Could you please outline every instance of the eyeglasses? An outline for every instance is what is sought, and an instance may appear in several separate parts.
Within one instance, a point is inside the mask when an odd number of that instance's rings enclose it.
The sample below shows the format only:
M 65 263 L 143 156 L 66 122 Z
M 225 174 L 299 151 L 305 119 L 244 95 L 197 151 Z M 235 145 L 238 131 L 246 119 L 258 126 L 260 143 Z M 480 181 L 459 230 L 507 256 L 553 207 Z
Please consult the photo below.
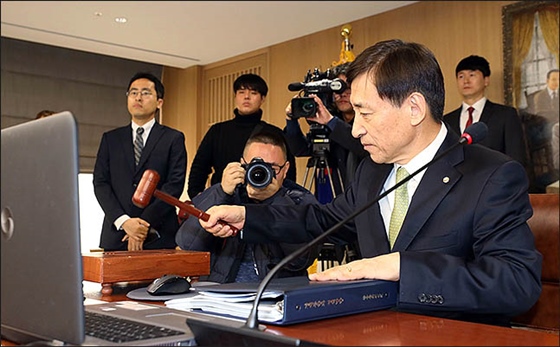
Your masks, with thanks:
M 132 90 L 127 92 L 126 93 L 126 94 L 128 97 L 135 98 L 139 95 L 141 95 L 142 98 L 147 98 L 154 94 L 151 91 L 145 90 L 140 91 L 136 90 Z
M 265 164 L 270 165 L 276 175 L 279 175 L 280 171 L 285 167 L 288 162 L 287 160 L 283 165 L 280 165 L 272 163 L 265 162 Z M 241 158 L 243 162 L 243 164 L 248 165 L 248 162 L 243 158 Z

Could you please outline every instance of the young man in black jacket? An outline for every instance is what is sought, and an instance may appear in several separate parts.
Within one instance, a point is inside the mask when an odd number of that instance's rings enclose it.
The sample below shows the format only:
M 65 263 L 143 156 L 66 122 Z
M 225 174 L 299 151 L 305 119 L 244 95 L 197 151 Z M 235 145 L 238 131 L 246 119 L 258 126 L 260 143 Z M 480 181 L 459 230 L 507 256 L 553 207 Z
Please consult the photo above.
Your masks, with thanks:
M 210 184 L 212 185 L 220 182 L 222 178 L 222 173 L 228 163 L 240 160 L 246 141 L 252 134 L 263 130 L 275 132 L 282 135 L 281 129 L 262 120 L 262 105 L 265 101 L 268 91 L 268 87 L 265 81 L 260 76 L 253 74 L 245 74 L 238 77 L 234 82 L 233 87 L 235 102 L 234 119 L 217 123 L 211 126 L 201 142 L 198 148 L 190 169 L 188 184 L 188 195 L 192 199 L 206 188 L 208 177 L 213 171 Z M 291 164 L 288 179 L 296 180 L 296 169 L 294 156 L 289 151 L 288 158 Z

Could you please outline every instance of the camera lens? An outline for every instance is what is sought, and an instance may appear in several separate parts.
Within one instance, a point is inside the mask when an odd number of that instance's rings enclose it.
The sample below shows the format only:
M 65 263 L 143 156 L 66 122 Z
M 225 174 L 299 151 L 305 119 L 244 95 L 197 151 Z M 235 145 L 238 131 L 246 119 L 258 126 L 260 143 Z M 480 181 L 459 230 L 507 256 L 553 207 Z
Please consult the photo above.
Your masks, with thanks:
M 300 98 L 295 98 L 291 100 L 292 113 L 291 117 L 296 119 L 297 118 L 303 117 L 307 118 L 316 116 L 317 110 L 317 105 L 312 97 L 302 97 Z
M 267 180 L 269 180 L 269 176 L 267 172 L 264 168 L 258 166 L 254 166 L 256 167 L 253 167 L 250 173 L 248 173 L 249 183 L 255 187 L 262 187 L 267 185 Z
M 246 167 L 246 182 L 252 186 L 256 188 L 262 188 L 268 186 L 272 181 L 272 179 L 276 176 L 271 166 L 259 158 L 254 158 Z
M 313 103 L 304 103 L 302 106 L 302 110 L 307 114 L 312 113 L 315 108 Z

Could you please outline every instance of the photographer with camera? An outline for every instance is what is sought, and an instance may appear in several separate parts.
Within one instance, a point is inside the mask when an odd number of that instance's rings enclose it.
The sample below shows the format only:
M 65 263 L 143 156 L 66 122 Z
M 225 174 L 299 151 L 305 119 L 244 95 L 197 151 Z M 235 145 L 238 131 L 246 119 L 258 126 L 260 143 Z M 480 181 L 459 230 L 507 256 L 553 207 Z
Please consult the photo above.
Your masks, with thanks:
M 308 73 L 303 84 L 294 83 L 287 86 L 291 90 L 303 89 L 305 98 L 296 97 L 286 106 L 287 124 L 284 130 L 290 149 L 296 157 L 311 156 L 307 170 L 313 161 L 315 162 L 315 195 L 320 203 L 328 203 L 336 196 L 344 192 L 344 187 L 350 186 L 357 167 L 361 160 L 368 156 L 359 140 L 352 136 L 351 132 L 354 119 L 354 111 L 350 101 L 351 88 L 346 84 L 346 71 L 351 63 L 345 63 L 337 66 L 321 75 L 317 68 L 313 74 Z M 349 240 L 340 244 L 323 244 L 319 259 L 326 260 L 335 260 L 340 263 L 346 256 L 347 262 L 361 258 L 357 240 Z M 310 126 L 310 130 L 307 136 L 303 135 L 298 119 L 304 117 Z M 331 76 L 336 78 L 329 81 Z
M 316 83 L 309 83 L 310 87 L 303 87 L 307 97 L 313 99 L 315 106 L 310 108 L 304 98 L 295 97 L 286 107 L 287 123 L 284 131 L 291 151 L 296 157 L 317 155 L 315 142 L 328 143 L 320 146 L 326 148 L 325 155 L 327 163 L 332 172 L 328 173 L 333 184 L 334 191 L 322 198 L 317 188 L 315 193 L 321 203 L 325 203 L 344 191 L 344 187 L 349 186 L 353 179 L 355 171 L 360 161 L 368 156 L 359 140 L 352 136 L 351 131 L 354 118 L 354 111 L 349 101 L 350 95 L 350 89 L 346 84 L 346 71 L 350 63 L 345 63 L 334 67 L 332 71 L 327 69 L 326 77 L 330 74 L 336 78 L 330 83 L 323 83 L 328 87 L 320 88 L 315 88 Z M 307 136 L 303 134 L 299 122 L 299 118 L 305 118 L 310 126 L 310 131 Z M 315 80 L 319 78 L 316 72 L 315 77 L 308 75 L 307 79 Z M 337 81 L 342 81 L 342 87 L 338 88 Z M 294 90 L 291 83 L 289 89 Z
M 280 134 L 262 131 L 253 135 L 248 139 L 240 162 L 230 162 L 223 171 L 221 183 L 214 184 L 192 199 L 193 204 L 204 211 L 214 205 L 227 204 L 244 205 L 248 204 L 281 205 L 296 205 L 319 204 L 312 193 L 286 178 L 290 164 L 285 143 Z M 214 236 L 203 229 L 196 218 L 188 218 L 182 225 L 176 235 L 176 243 L 182 250 L 211 251 L 210 275 L 200 277 L 205 280 L 222 283 L 235 282 L 256 282 L 262 280 L 271 268 L 286 256 L 302 246 L 297 244 L 272 243 L 254 244 L 245 243 L 240 237 L 224 239 Z M 307 269 L 314 261 L 318 254 L 318 250 L 314 250 L 290 263 L 278 277 L 282 277 L 307 275 Z

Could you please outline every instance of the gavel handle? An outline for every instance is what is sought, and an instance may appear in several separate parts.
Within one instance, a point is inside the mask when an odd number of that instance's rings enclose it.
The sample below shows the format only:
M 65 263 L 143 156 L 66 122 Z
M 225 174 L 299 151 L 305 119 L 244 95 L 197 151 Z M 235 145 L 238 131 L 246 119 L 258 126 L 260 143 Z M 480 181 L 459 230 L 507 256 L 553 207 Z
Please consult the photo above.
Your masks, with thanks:
M 186 212 L 195 217 L 204 221 L 208 221 L 210 216 L 206 213 L 194 207 L 193 205 L 182 202 L 176 198 L 166 193 L 159 190 L 154 190 L 154 196 L 159 199 L 169 204 L 180 208 L 181 210 Z M 233 236 L 237 235 L 238 229 L 222 221 L 218 221 L 218 223 L 223 225 L 227 225 L 231 228 L 233 232 Z
M 154 196 L 159 199 L 164 201 L 169 204 L 180 208 L 180 209 L 184 210 L 188 213 L 204 221 L 208 221 L 209 215 L 202 211 L 189 204 L 182 202 L 176 198 L 166 193 L 159 190 L 154 190 Z

